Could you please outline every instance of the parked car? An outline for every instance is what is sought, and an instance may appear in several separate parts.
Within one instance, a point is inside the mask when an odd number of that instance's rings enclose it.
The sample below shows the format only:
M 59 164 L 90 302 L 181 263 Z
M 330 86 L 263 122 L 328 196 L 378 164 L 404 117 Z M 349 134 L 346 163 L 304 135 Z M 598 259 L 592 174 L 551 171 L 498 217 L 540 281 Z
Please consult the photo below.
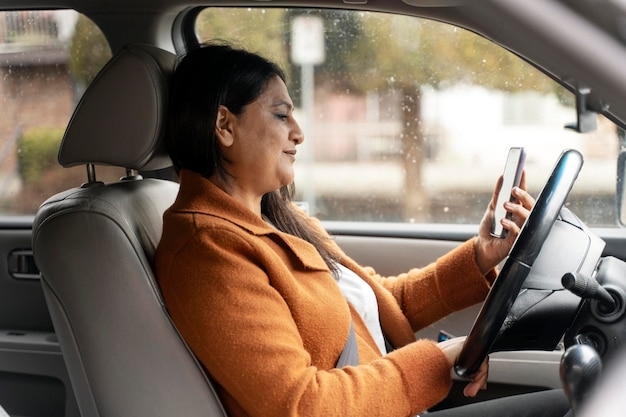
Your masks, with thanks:
M 167 111 L 161 96 L 176 58 L 205 41 L 220 39 L 256 51 L 279 63 L 288 75 L 288 87 L 306 137 L 295 168 L 299 204 L 319 219 L 351 257 L 383 274 L 396 274 L 431 262 L 476 233 L 510 147 L 525 147 L 528 189 L 539 202 L 502 269 L 509 284 L 496 284 L 486 304 L 456 313 L 416 334 L 434 340 L 470 332 L 478 350 L 468 349 L 468 366 L 490 352 L 490 387 L 473 401 L 560 387 L 575 388 L 574 401 L 591 394 L 596 380 L 579 382 L 576 375 L 561 379 L 560 368 L 578 360 L 609 362 L 619 357 L 624 333 L 626 239 L 624 201 L 626 101 L 624 7 L 619 1 L 509 0 L 220 1 L 142 0 L 0 0 L 0 261 L 6 266 L 0 270 L 0 405 L 12 416 L 222 415 L 222 410 L 204 375 L 169 322 L 149 265 L 160 233 L 160 216 L 177 192 L 176 177 L 167 158 L 149 140 L 159 141 Z M 467 403 L 459 376 L 449 396 L 437 409 Z M 591 357 L 567 356 L 578 346 L 592 347 Z

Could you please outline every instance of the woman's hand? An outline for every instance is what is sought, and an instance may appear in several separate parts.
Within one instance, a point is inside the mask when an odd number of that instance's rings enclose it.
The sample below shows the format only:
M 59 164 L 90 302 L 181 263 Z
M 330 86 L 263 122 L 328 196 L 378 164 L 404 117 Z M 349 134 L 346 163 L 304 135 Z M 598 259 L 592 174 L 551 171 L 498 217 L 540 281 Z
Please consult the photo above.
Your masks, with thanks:
M 499 177 L 491 200 L 481 222 L 479 230 L 479 234 L 475 241 L 475 250 L 477 263 L 482 273 L 485 274 L 500 263 L 508 254 L 521 228 L 535 203 L 535 199 L 526 192 L 526 176 L 524 171 L 521 178 L 520 187 L 513 187 L 512 194 L 516 200 L 515 202 L 504 202 L 505 211 L 512 213 L 512 219 L 496 219 L 508 232 L 507 237 L 504 239 L 491 236 L 490 232 L 492 220 L 494 217 L 496 200 L 502 186 L 503 176 Z
M 470 381 L 465 387 L 463 392 L 466 397 L 475 397 L 480 389 L 485 390 L 487 386 L 489 363 L 489 357 L 487 356 L 485 360 L 481 365 L 478 371 L 471 377 Z M 466 338 L 464 337 L 458 337 L 437 343 L 438 346 L 446 356 L 451 368 L 456 364 Z

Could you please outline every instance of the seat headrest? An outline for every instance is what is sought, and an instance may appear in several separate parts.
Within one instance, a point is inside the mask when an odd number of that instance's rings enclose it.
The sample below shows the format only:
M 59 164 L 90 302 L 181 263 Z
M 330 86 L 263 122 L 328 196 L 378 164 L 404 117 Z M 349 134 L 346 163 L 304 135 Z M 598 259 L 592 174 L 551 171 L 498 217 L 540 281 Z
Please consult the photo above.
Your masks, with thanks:
M 174 54 L 152 46 L 135 44 L 126 46 L 112 57 L 89 86 L 76 108 L 67 128 L 59 152 L 58 159 L 61 166 L 68 167 L 83 164 L 108 165 L 137 170 L 153 170 L 166 168 L 172 165 L 164 145 L 165 123 L 167 119 L 167 107 L 170 84 L 175 60 Z

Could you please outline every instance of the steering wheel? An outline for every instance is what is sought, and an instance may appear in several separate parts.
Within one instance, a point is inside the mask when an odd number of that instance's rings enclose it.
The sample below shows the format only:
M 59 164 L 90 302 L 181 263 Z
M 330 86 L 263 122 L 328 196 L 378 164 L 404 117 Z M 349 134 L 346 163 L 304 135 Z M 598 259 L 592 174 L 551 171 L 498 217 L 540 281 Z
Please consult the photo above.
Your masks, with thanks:
M 564 150 L 558 159 L 548 180 L 543 188 L 510 251 L 507 258 L 482 307 L 465 342 L 454 369 L 459 377 L 468 379 L 477 372 L 490 351 L 503 324 L 550 231 L 560 212 L 583 164 L 583 157 L 577 150 Z

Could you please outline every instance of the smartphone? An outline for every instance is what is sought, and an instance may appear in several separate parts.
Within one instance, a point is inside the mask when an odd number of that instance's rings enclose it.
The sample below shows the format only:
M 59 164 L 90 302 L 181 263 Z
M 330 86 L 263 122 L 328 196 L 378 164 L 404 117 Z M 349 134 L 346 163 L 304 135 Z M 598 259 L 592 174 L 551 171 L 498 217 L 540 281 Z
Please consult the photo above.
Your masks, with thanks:
M 491 235 L 500 238 L 505 238 L 508 231 L 502 227 L 500 220 L 503 218 L 511 218 L 511 213 L 506 211 L 503 206 L 505 201 L 515 201 L 511 193 L 513 187 L 519 186 L 526 156 L 526 150 L 522 147 L 513 147 L 509 150 L 503 174 L 503 182 L 498 197 L 495 208 L 494 218 L 491 227 Z

